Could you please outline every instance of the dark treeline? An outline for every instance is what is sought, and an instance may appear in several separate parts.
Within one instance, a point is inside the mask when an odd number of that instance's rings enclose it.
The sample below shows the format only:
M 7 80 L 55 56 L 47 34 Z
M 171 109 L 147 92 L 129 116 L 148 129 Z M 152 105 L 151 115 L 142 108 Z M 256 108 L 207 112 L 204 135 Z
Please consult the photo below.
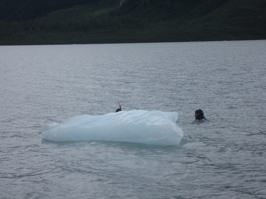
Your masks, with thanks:
M 0 44 L 30 44 L 63 43 L 94 43 L 117 42 L 142 42 L 165 41 L 220 40 L 257 39 L 266 39 L 266 0 L 162 0 L 22 0 L 0 0 Z
M 47 13 L 58 9 L 62 9 L 70 7 L 76 5 L 88 3 L 93 3 L 98 0 L 0 0 L 0 19 L 4 20 L 8 20 L 12 21 L 30 19 L 35 18 L 47 14 Z

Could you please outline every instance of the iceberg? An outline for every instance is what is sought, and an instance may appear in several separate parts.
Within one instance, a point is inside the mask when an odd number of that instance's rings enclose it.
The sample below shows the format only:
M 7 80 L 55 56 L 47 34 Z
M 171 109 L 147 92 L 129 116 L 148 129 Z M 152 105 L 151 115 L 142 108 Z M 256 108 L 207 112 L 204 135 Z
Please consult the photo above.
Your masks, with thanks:
M 102 115 L 84 115 L 76 116 L 56 125 L 53 125 L 42 133 L 42 138 L 47 141 L 60 142 L 98 141 L 106 141 L 123 142 L 157 145 L 162 145 L 166 146 L 171 145 L 178 145 L 183 137 L 183 130 L 177 125 L 178 113 L 176 112 L 149 111 L 141 110 L 133 110 L 131 111 L 123 111 L 115 113 L 110 113 Z

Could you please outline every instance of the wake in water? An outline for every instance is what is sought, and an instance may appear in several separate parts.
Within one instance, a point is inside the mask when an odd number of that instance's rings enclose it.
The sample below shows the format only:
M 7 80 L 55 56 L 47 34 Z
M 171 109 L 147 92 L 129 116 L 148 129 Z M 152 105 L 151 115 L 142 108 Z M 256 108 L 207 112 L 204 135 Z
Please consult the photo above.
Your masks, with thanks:
M 183 131 L 177 124 L 178 115 L 177 112 L 146 111 L 143 110 L 134 110 L 130 111 L 124 111 L 102 115 L 83 115 L 74 117 L 67 120 L 62 123 L 52 126 L 47 130 L 42 133 L 43 139 L 48 141 L 61 142 L 90 141 L 110 141 L 123 142 L 147 144 L 158 145 L 178 145 L 183 137 Z

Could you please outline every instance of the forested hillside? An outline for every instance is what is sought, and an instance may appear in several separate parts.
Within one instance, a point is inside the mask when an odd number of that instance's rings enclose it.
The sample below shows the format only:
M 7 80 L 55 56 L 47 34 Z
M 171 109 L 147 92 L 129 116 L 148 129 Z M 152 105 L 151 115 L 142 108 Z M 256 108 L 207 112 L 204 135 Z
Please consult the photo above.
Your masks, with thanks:
M 99 43 L 122 42 L 149 42 L 172 41 L 226 40 L 253 39 L 266 39 L 266 0 L 162 0 L 22 0 L 0 0 L 0 44 L 44 44 L 67 43 Z

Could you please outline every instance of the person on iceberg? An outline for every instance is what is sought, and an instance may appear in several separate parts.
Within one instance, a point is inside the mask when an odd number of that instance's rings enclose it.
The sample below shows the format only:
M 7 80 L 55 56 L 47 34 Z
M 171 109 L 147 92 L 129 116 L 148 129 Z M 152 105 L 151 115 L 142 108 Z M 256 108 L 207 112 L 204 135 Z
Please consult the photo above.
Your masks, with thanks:
M 122 107 L 120 103 L 119 104 L 119 108 L 117 108 L 115 112 L 119 112 L 122 111 Z

